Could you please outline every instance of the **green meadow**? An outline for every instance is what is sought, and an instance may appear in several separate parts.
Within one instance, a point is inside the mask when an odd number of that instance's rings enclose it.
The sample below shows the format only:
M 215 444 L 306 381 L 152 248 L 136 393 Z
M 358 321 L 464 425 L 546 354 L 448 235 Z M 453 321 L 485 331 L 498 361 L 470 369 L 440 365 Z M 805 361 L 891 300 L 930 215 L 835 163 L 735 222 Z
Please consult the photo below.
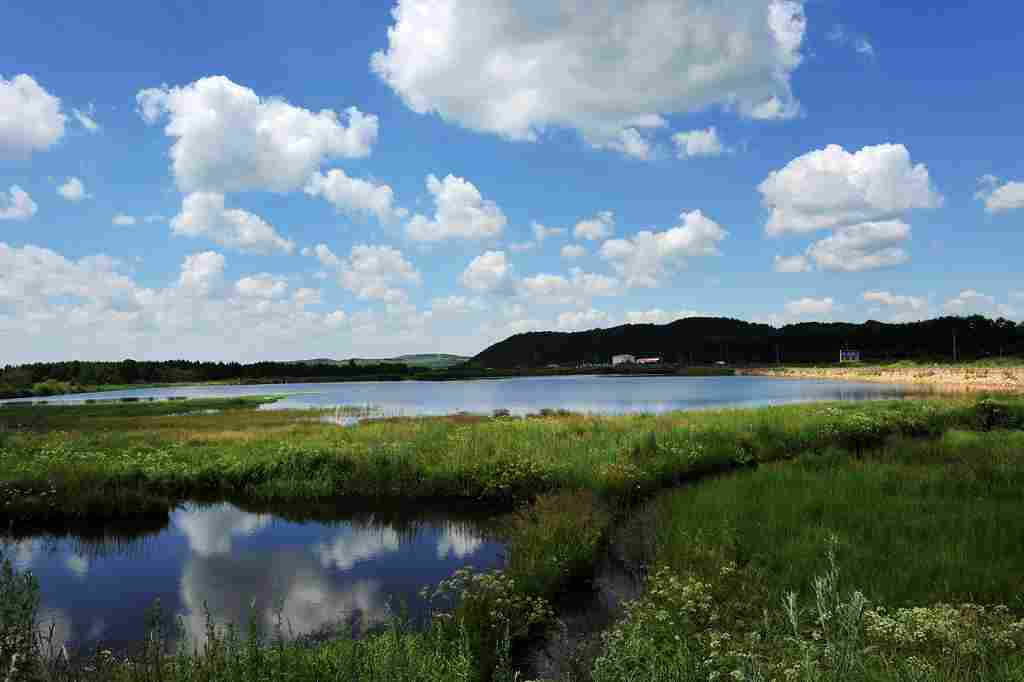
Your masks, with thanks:
M 562 593 L 587 585 L 599 556 L 613 551 L 646 576 L 641 597 L 623 605 L 612 624 L 564 653 L 562 680 L 926 680 L 1024 679 L 1018 646 L 1024 646 L 1024 542 L 1024 398 L 957 397 L 857 403 L 825 403 L 645 416 L 595 417 L 568 414 L 379 419 L 344 428 L 322 421 L 323 412 L 255 409 L 273 398 L 0 407 L 0 526 L 16 533 L 148 514 L 159 515 L 187 499 L 221 499 L 253 504 L 344 499 L 457 502 L 504 514 L 500 531 L 509 545 L 504 570 L 484 574 L 458 573 L 430 590 L 439 604 L 430 625 L 416 630 L 399 620 L 362 638 L 313 643 L 288 641 L 278 633 L 216 631 L 202 651 L 167 651 L 160 619 L 139 631 L 148 648 L 128 663 L 100 651 L 84 665 L 50 657 L 35 625 L 34 578 L 6 566 L 0 586 L 0 679 L 245 680 L 365 679 L 369 680 L 528 679 L 524 652 L 556 630 Z

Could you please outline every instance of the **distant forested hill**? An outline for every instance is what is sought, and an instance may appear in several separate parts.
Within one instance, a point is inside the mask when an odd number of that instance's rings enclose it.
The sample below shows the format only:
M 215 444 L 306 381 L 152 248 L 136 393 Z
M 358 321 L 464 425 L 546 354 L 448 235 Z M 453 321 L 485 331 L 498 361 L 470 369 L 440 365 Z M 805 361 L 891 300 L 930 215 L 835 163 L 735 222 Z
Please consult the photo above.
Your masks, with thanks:
M 579 332 L 532 332 L 515 335 L 489 347 L 473 358 L 472 365 L 489 368 L 539 367 L 550 364 L 609 363 L 612 355 L 623 353 L 638 356 L 657 356 L 668 362 L 710 363 L 722 360 L 731 363 L 773 363 L 778 359 L 785 363 L 837 361 L 840 348 L 860 350 L 864 360 L 895 360 L 900 359 L 951 360 L 955 334 L 959 358 L 963 360 L 1002 355 L 1024 355 L 1024 326 L 1005 319 L 992 320 L 981 316 L 945 317 L 919 322 L 894 324 L 869 321 L 862 324 L 840 323 L 799 323 L 777 328 L 736 319 L 697 317 L 681 319 L 665 325 L 636 324 Z
M 413 368 L 444 369 L 458 365 L 471 358 L 464 356 L 440 353 L 432 354 L 413 354 L 403 355 L 391 358 L 355 358 L 340 360 L 321 358 L 299 361 L 300 364 L 317 365 L 345 365 L 352 363 L 358 366 L 389 364 L 402 364 Z
M 250 364 L 178 360 L 164 361 L 73 361 L 42 363 L 0 367 L 0 398 L 42 396 L 105 388 L 124 387 L 142 384 L 167 384 L 197 382 L 240 382 L 244 383 L 343 380 L 399 379 L 418 377 L 428 378 L 468 359 L 462 356 L 439 354 L 425 354 L 378 360 L 353 359 L 337 360 L 326 358 L 281 362 L 259 362 Z

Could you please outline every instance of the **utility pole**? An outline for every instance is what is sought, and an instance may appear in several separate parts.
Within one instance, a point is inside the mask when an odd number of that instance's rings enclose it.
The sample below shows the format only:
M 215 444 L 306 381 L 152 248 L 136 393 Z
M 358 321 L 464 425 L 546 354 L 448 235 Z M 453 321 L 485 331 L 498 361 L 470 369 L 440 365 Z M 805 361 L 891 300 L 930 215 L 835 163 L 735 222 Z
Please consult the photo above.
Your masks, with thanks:
M 953 359 L 953 362 L 956 363 L 958 358 L 958 354 L 956 340 L 956 331 L 954 328 L 952 331 Z

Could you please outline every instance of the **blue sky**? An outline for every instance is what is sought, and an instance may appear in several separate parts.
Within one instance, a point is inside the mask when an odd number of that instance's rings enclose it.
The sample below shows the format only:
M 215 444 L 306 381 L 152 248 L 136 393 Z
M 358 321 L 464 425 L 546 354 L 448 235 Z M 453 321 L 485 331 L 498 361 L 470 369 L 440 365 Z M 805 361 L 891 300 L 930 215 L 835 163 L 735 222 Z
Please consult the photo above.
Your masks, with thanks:
M 36 1 L 5 3 L 0 81 L 0 363 L 56 359 L 257 359 L 475 351 L 518 330 L 588 328 L 701 313 L 780 323 L 801 320 L 911 320 L 951 313 L 1024 318 L 1024 281 L 1018 255 L 1024 246 L 1024 180 L 1019 141 L 1024 108 L 1017 56 L 1022 9 L 1010 4 L 919 9 L 808 0 L 673 1 L 524 3 L 507 0 L 403 0 L 393 3 L 253 5 L 242 13 L 221 2 L 88 7 Z

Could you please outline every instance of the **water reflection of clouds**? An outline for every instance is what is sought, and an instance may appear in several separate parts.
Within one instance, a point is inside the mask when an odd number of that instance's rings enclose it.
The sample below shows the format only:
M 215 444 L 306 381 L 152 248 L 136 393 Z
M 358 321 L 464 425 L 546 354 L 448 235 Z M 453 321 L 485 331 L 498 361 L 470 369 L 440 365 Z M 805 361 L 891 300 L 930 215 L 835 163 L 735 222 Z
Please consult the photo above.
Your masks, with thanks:
M 245 512 L 229 505 L 188 508 L 175 512 L 173 522 L 185 537 L 191 550 L 185 562 L 179 588 L 187 640 L 201 646 L 205 640 L 207 611 L 218 624 L 232 623 L 245 626 L 253 616 L 266 632 L 272 632 L 280 617 L 286 634 L 308 633 L 356 616 L 368 625 L 381 622 L 386 614 L 386 597 L 378 581 L 370 579 L 347 582 L 339 581 L 324 570 L 332 566 L 347 571 L 357 563 L 399 550 L 399 535 L 390 527 L 346 528 L 329 540 L 316 543 L 311 550 L 304 545 L 276 547 L 268 554 L 266 550 L 245 551 L 232 547 L 233 537 L 257 534 L 269 525 L 272 516 Z
M 65 567 L 72 573 L 76 580 L 82 580 L 86 578 L 88 574 L 90 566 L 89 559 L 77 553 L 72 552 L 64 560 Z
M 356 616 L 369 626 L 382 622 L 387 613 L 386 598 L 378 581 L 368 579 L 339 584 L 324 573 L 322 565 L 306 551 L 276 552 L 271 559 L 262 553 L 233 557 L 192 555 L 186 564 L 180 583 L 180 591 L 188 640 L 201 646 L 205 639 L 207 609 L 217 623 L 247 624 L 253 616 L 266 632 L 272 633 L 280 615 L 285 635 L 308 633 Z
M 271 515 L 249 513 L 227 504 L 212 506 L 190 505 L 175 511 L 162 539 L 151 538 L 151 551 L 140 552 L 138 543 L 100 543 L 39 538 L 4 543 L 3 549 L 21 571 L 30 569 L 43 577 L 42 633 L 48 636 L 53 622 L 53 648 L 58 651 L 65 646 L 83 651 L 101 641 L 115 649 L 132 646 L 140 633 L 142 611 L 160 597 L 169 617 L 181 616 L 186 645 L 204 645 L 208 612 L 217 625 L 232 623 L 244 629 L 253 618 L 269 634 L 281 620 L 285 636 L 300 635 L 348 623 L 379 624 L 386 618 L 391 600 L 411 598 L 413 612 L 421 608 L 414 595 L 418 588 L 448 575 L 453 564 L 471 560 L 489 546 L 470 523 L 437 519 L 400 526 L 373 522 L 334 525 L 274 523 Z M 84 590 L 107 590 L 124 596 L 113 599 L 86 598 Z M 493 562 L 492 552 L 483 560 Z
M 22 571 L 31 568 L 35 560 L 44 547 L 44 541 L 36 539 L 29 539 L 27 540 L 0 542 L 0 556 L 10 557 L 15 569 Z
M 483 544 L 484 540 L 467 525 L 458 523 L 447 523 L 438 537 L 437 548 L 437 558 L 444 559 L 453 556 L 459 559 L 463 559 L 475 553 Z
M 173 523 L 186 537 L 192 552 L 202 556 L 209 556 L 230 554 L 232 549 L 232 540 L 234 536 L 251 535 L 268 525 L 273 517 L 269 515 L 248 513 L 229 505 L 187 508 L 174 512 Z
M 332 541 L 319 543 L 314 549 L 315 554 L 325 568 L 332 566 L 343 571 L 351 570 L 356 563 L 378 557 L 386 553 L 398 552 L 400 545 L 399 534 L 391 528 L 386 526 L 377 528 L 362 528 L 350 527 L 337 535 Z

